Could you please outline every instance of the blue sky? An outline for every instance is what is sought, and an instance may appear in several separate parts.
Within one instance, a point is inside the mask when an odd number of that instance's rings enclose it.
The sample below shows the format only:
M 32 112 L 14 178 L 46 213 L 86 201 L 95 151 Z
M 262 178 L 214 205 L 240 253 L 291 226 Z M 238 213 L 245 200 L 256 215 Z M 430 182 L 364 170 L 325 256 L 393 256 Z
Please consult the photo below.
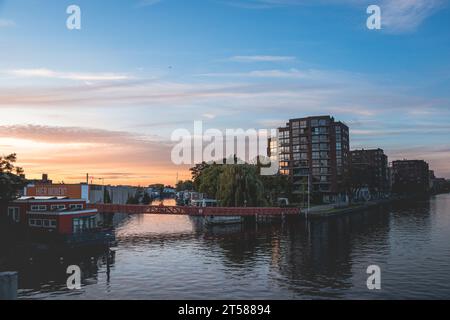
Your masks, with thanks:
M 208 128 L 268 128 L 280 126 L 290 118 L 320 114 L 331 114 L 351 127 L 352 147 L 384 148 L 392 160 L 402 158 L 427 159 L 440 175 L 450 177 L 450 58 L 450 6 L 447 0 L 382 0 L 378 1 L 354 0 L 311 1 L 307 0 L 163 0 L 159 1 L 53 0 L 0 0 L 0 153 L 16 151 L 31 175 L 46 171 L 65 180 L 76 180 L 87 170 L 122 183 L 145 183 L 162 179 L 173 180 L 179 168 L 169 166 L 167 139 L 175 128 L 192 129 L 194 120 L 203 120 Z M 66 27 L 66 7 L 72 4 L 80 5 L 82 13 L 82 30 L 69 31 Z M 382 30 L 368 30 L 366 9 L 369 4 L 379 4 L 382 11 Z M 99 152 L 85 159 L 72 156 L 93 147 Z M 132 161 L 117 160 L 124 149 L 137 155 Z

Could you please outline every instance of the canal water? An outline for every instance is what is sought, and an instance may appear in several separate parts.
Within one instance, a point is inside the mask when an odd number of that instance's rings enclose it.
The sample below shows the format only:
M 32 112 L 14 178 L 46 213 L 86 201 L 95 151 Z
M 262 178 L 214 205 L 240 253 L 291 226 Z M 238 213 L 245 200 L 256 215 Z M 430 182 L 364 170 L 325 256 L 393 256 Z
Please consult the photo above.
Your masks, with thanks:
M 212 227 L 205 227 L 185 216 L 148 216 L 116 217 L 117 247 L 108 252 L 86 252 L 59 257 L 48 254 L 34 255 L 31 261 L 28 253 L 3 247 L 0 256 L 0 268 L 19 272 L 19 299 L 348 299 L 450 299 L 450 194 L 437 196 L 425 201 L 406 202 L 347 216 L 321 221 L 306 222 L 296 218 L 261 222 L 249 221 L 245 224 Z M 66 286 L 66 268 L 74 263 L 82 269 L 82 289 L 70 292 Z M 370 264 L 381 267 L 381 291 L 367 290 L 367 268 Z

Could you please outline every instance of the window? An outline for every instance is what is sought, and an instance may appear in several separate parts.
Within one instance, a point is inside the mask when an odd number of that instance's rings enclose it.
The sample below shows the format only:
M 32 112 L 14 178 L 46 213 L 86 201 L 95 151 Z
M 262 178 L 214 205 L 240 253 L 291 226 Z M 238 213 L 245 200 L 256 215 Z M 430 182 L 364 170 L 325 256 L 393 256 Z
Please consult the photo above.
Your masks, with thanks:
M 83 217 L 75 218 L 72 220 L 73 224 L 73 232 L 76 233 L 81 233 L 87 231 L 88 231 L 97 227 L 97 223 L 96 218 L 95 216 L 92 216 L 88 217 Z
M 322 158 L 328 158 L 329 156 L 328 152 L 320 152 L 320 158 L 324 159 Z
M 320 120 L 319 121 L 319 126 L 327 126 L 328 125 L 328 121 L 326 119 L 322 119 Z
M 31 211 L 35 211 L 42 212 L 47 210 L 47 206 L 45 205 L 32 205 L 31 207 Z
M 301 162 L 300 160 L 299 166 L 302 167 L 309 167 L 309 162 L 306 160 L 302 160 Z
M 79 210 L 83 209 L 83 205 L 81 204 L 71 204 L 70 207 L 71 210 Z
M 20 212 L 19 208 L 15 207 L 9 207 L 8 210 L 8 217 L 13 221 L 17 223 L 20 222 Z
M 34 227 L 42 227 L 50 229 L 55 229 L 57 224 L 56 225 L 56 220 L 52 219 L 29 219 L 29 226 Z
M 311 126 L 314 127 L 319 125 L 319 122 L 316 118 L 315 120 L 311 120 Z
M 65 210 L 66 208 L 66 206 L 64 205 L 51 205 L 51 209 L 52 211 L 57 210 Z

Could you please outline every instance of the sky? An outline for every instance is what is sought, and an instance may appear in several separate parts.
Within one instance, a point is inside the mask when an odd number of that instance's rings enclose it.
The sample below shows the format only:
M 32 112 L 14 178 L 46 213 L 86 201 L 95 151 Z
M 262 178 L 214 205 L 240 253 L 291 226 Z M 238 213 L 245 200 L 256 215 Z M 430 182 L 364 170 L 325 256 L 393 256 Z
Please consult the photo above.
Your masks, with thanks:
M 351 148 L 383 148 L 391 161 L 399 159 L 425 159 L 438 176 L 450 178 L 450 6 L 448 0 L 194 0 L 125 0 L 117 1 L 95 0 L 0 0 L 0 155 L 16 152 L 28 178 L 36 178 L 47 172 L 54 181 L 69 183 L 83 181 L 87 172 L 95 179 L 103 178 L 107 184 L 147 185 L 153 183 L 174 184 L 177 179 L 191 178 L 186 166 L 175 166 L 169 157 L 174 144 L 169 140 L 173 131 L 182 128 L 193 131 L 194 121 L 202 121 L 205 128 L 228 129 L 267 129 L 280 127 L 291 118 L 329 114 L 350 126 Z M 373 4 L 381 7 L 382 30 L 370 30 L 366 27 L 367 7 Z M 73 3 L 81 8 L 81 30 L 68 30 L 66 8 Z

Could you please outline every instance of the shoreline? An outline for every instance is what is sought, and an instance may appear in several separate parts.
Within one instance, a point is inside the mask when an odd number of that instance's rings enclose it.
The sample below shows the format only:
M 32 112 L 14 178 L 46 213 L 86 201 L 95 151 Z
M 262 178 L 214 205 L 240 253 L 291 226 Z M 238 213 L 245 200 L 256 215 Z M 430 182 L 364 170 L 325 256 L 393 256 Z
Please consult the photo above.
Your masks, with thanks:
M 394 197 L 380 200 L 368 201 L 369 202 L 355 204 L 351 206 L 342 208 L 335 208 L 333 204 L 322 210 L 318 209 L 323 206 L 312 207 L 311 210 L 304 210 L 303 216 L 308 219 L 323 219 L 341 216 L 344 216 L 350 214 L 357 213 L 373 208 L 385 205 L 390 204 L 397 201 L 402 201 L 414 199 L 417 199 L 417 195 L 410 195 L 412 196 Z M 440 194 L 432 194 L 425 196 L 428 198 L 439 195 Z M 447 194 L 446 192 L 441 194 Z

